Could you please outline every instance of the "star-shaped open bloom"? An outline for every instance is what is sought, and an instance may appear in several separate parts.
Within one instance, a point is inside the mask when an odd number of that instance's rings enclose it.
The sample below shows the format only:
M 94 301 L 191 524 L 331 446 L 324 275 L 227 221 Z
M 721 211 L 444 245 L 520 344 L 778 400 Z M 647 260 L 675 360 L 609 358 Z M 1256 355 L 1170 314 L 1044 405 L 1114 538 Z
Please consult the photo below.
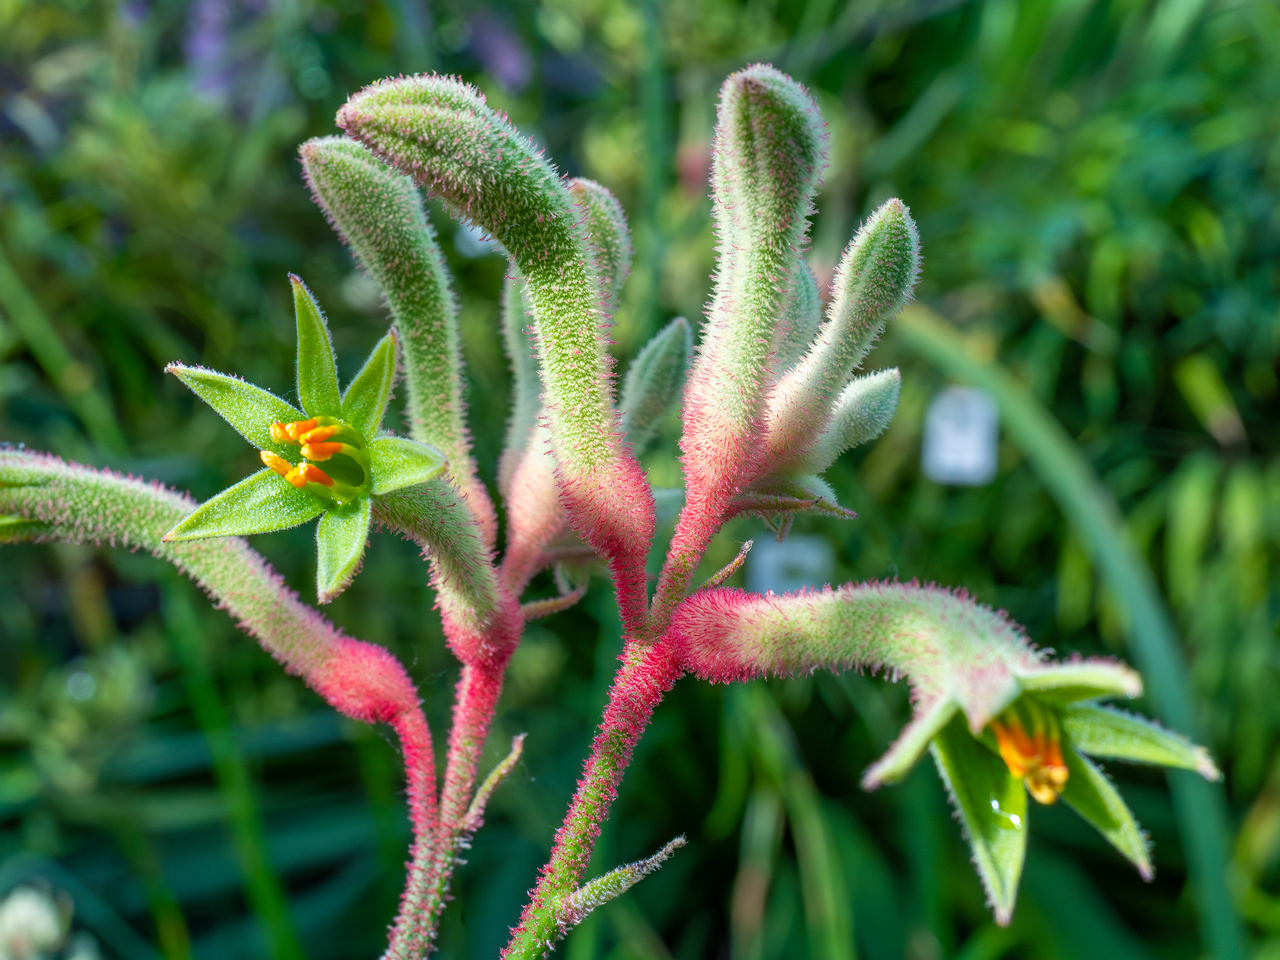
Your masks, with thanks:
M 320 516 L 317 528 L 317 594 L 326 603 L 344 590 L 360 567 L 375 498 L 434 478 L 444 470 L 445 458 L 437 449 L 408 439 L 378 434 L 396 374 L 397 345 L 394 331 L 382 338 L 344 393 L 340 391 L 333 348 L 325 317 L 303 281 L 291 274 L 297 323 L 297 392 L 301 410 L 269 392 L 233 376 L 175 363 L 166 367 L 258 449 L 265 468 L 206 501 L 165 535 L 166 542 L 225 536 L 241 536 L 287 529 Z

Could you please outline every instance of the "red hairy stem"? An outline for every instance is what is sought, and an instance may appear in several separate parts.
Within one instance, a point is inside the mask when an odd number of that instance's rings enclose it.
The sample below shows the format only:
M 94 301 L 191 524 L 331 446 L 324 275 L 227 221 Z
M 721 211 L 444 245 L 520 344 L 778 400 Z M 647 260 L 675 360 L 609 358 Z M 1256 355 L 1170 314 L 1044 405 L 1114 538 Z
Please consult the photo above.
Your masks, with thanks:
M 422 847 L 422 860 L 418 859 L 419 848 L 415 845 L 415 857 L 411 869 L 411 879 L 421 880 L 417 897 L 412 905 L 415 924 L 412 940 L 404 941 L 417 952 L 396 953 L 398 926 L 393 930 L 391 945 L 383 960 L 425 956 L 430 951 L 440 916 L 447 902 L 450 883 L 459 850 L 467 844 L 465 817 L 476 787 L 478 765 L 501 691 L 505 662 L 499 668 L 489 664 L 465 664 L 457 685 L 439 815 L 431 843 Z M 407 889 L 401 912 L 409 900 Z
M 632 640 L 627 643 L 602 719 L 566 818 L 556 834 L 553 850 L 508 945 L 502 956 L 506 958 L 543 958 L 561 933 L 560 905 L 564 896 L 574 890 L 586 867 L 635 746 L 659 702 L 682 673 L 667 643 L 646 644 Z
M 684 597 L 693 576 L 706 551 L 711 539 L 721 526 L 729 498 L 722 490 L 709 491 L 690 489 L 686 504 L 678 519 L 656 589 L 647 624 L 648 637 L 661 636 L 666 630 L 676 607 Z
M 648 606 L 645 570 L 647 552 L 654 535 L 654 501 L 652 491 L 637 460 L 628 451 L 620 459 L 612 476 L 568 477 L 562 471 L 560 477 L 562 497 L 572 524 L 582 538 L 607 561 L 615 590 L 615 595 L 624 631 L 628 636 L 644 636 Z

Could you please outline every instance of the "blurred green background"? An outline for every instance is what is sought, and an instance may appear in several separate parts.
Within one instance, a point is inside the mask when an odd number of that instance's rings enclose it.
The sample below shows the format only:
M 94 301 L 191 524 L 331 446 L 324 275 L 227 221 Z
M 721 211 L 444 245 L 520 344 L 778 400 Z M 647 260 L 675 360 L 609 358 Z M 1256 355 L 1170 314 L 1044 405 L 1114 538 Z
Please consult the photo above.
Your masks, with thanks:
M 691 841 L 660 873 L 591 918 L 560 947 L 567 958 L 1149 959 L 1280 955 L 1280 580 L 1280 471 L 1276 360 L 1280 345 L 1280 7 L 1264 0 L 536 0 L 486 6 L 442 0 L 0 0 L 0 438 L 210 495 L 252 469 L 254 451 L 160 370 L 170 360 L 204 363 L 287 393 L 292 386 L 293 330 L 285 272 L 300 272 L 329 311 L 345 377 L 386 327 L 384 311 L 306 195 L 294 150 L 303 138 L 333 132 L 332 114 L 352 90 L 387 75 L 440 69 L 474 81 L 568 173 L 598 178 L 631 213 L 638 256 L 613 333 L 623 362 L 671 315 L 701 316 L 713 259 L 706 180 L 717 90 L 727 72 L 768 60 L 812 88 L 830 125 L 832 163 L 818 205 L 809 260 L 824 279 L 861 218 L 889 195 L 902 196 L 918 219 L 926 261 L 918 297 L 952 324 L 965 349 L 932 351 L 895 326 L 868 365 L 903 367 L 903 402 L 889 433 L 827 474 L 859 521 L 796 523 L 835 546 L 835 579 L 916 578 L 960 586 L 1012 614 L 1047 648 L 1124 656 L 1172 679 L 1138 707 L 1169 716 L 1157 693 L 1182 703 L 1226 772 L 1224 817 L 1208 803 L 1178 819 L 1164 775 L 1132 767 L 1112 770 L 1155 843 L 1157 879 L 1148 886 L 1067 809 L 1037 807 L 1021 903 L 1011 928 L 994 928 L 936 774 L 927 762 L 903 785 L 864 795 L 856 780 L 909 715 L 905 689 L 862 675 L 812 677 L 731 689 L 680 682 L 645 737 L 597 855 L 599 869 L 647 854 L 682 831 Z M 151 558 L 110 549 L 19 546 L 0 549 L 0 896 L 20 882 L 66 892 L 106 958 L 375 957 L 396 904 L 407 840 L 398 758 L 386 732 L 343 721 L 240 634 L 193 589 Z M 571 793 L 621 644 L 607 584 L 599 580 L 580 608 L 533 625 L 514 661 L 486 762 L 526 729 L 526 760 L 494 799 L 441 930 L 442 957 L 494 958 L 504 943 Z M 354 587 L 326 611 L 348 631 L 391 647 L 412 670 L 437 736 L 443 736 L 456 666 L 444 649 L 423 567 L 408 545 L 380 534 Z M 941 487 L 920 475 L 920 437 L 927 403 L 951 378 L 998 368 L 1028 391 L 1010 402 L 996 481 L 979 488 Z M 461 302 L 471 414 L 482 469 L 492 482 L 506 413 L 507 373 L 495 327 L 505 263 L 434 210 Z M 256 543 L 304 596 L 313 596 L 309 529 Z M 1116 565 L 1127 536 L 1158 582 L 1175 630 Z M 674 422 L 647 465 L 657 486 L 678 484 Z M 1185 853 L 1194 834 L 1219 861 L 1213 883 L 1189 884 Z M 721 563 L 764 527 L 744 520 L 725 531 L 712 552 Z M 1043 404 L 1067 431 L 1011 425 Z M 1101 481 L 1065 481 L 1068 460 Z M 1234 922 L 1247 932 L 1246 951 L 1232 953 Z

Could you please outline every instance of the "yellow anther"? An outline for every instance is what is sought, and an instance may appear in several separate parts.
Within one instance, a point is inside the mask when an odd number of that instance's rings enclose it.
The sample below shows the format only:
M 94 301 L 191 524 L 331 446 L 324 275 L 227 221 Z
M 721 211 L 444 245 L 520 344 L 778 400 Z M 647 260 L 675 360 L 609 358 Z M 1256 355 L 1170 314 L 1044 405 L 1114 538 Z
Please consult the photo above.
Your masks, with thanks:
M 1054 804 L 1065 787 L 1069 773 L 1063 758 L 1057 721 L 1052 713 L 1032 701 L 1028 701 L 1022 710 L 1011 708 L 990 724 L 996 738 L 1000 754 L 1012 774 L 1022 778 L 1027 789 L 1034 799 L 1043 804 Z M 1027 713 L 1031 728 L 1029 732 L 1022 716 Z
M 265 465 L 279 474 L 286 477 L 293 468 L 293 465 L 280 456 L 268 451 L 261 451 L 260 456 L 262 461 Z

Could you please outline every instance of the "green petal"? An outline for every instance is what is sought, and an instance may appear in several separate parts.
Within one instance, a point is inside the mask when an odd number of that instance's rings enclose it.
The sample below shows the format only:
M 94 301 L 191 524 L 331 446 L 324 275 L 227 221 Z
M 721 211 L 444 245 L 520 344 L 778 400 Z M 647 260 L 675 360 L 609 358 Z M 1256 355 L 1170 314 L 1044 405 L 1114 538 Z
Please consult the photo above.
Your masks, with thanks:
M 1128 666 L 1113 660 L 1099 658 L 1060 663 L 1048 663 L 1018 674 L 1018 680 L 1024 690 L 1037 692 L 1043 701 L 1060 705 L 1086 699 L 1108 696 L 1136 697 L 1142 694 L 1142 682 L 1140 676 Z
M 323 313 L 314 297 L 300 278 L 291 274 L 297 327 L 297 388 L 299 401 L 309 417 L 320 416 L 341 417 L 343 408 L 339 391 L 335 358 L 329 331 Z
M 165 542 L 184 541 L 226 536 L 244 536 L 281 530 L 307 522 L 325 510 L 325 504 L 291 485 L 271 469 L 263 469 L 220 493 L 204 503 L 164 535 Z
M 360 371 L 351 382 L 342 398 L 342 419 L 359 430 L 367 437 L 372 437 L 379 428 L 389 401 L 396 373 L 397 343 L 395 334 L 392 330 L 376 345 Z
M 328 510 L 317 526 L 317 591 L 319 602 L 326 604 L 344 591 L 358 570 L 366 546 L 371 514 L 371 500 L 362 498 L 354 503 Z
M 1149 720 L 1102 706 L 1090 704 L 1074 704 L 1063 709 L 1063 729 L 1069 743 L 1082 753 L 1092 755 L 1194 770 L 1209 780 L 1218 780 L 1221 775 L 1205 748 L 1196 745 L 1180 735 L 1164 729 Z
M 962 715 L 955 715 L 930 746 L 943 780 L 960 815 L 962 826 L 998 924 L 1007 925 L 1011 918 L 1026 850 L 1027 824 L 1027 795 L 1020 779 L 1012 776 L 1002 759 L 973 738 Z
M 1149 856 L 1149 845 L 1135 818 L 1112 783 L 1094 764 L 1068 746 L 1064 751 L 1064 757 L 1069 773 L 1061 798 L 1091 824 L 1118 850 L 1135 865 L 1145 881 L 1153 878 L 1153 870 Z
M 295 463 L 299 455 L 297 446 L 273 441 L 270 434 L 271 423 L 304 420 L 305 415 L 290 404 L 270 393 L 241 379 L 199 367 L 188 367 L 178 362 L 166 366 L 166 371 L 176 376 L 202 400 L 210 406 L 255 447 L 273 452 Z
M 404 438 L 394 437 L 379 437 L 372 441 L 369 450 L 374 495 L 385 494 L 405 487 L 423 483 L 438 476 L 446 467 L 446 459 L 436 448 Z
M 883 784 L 897 782 L 904 778 L 939 732 L 947 726 L 958 710 L 957 704 L 949 698 L 943 697 L 928 705 L 918 704 L 915 715 L 885 754 L 865 772 L 862 781 L 863 788 L 869 790 L 875 789 Z

